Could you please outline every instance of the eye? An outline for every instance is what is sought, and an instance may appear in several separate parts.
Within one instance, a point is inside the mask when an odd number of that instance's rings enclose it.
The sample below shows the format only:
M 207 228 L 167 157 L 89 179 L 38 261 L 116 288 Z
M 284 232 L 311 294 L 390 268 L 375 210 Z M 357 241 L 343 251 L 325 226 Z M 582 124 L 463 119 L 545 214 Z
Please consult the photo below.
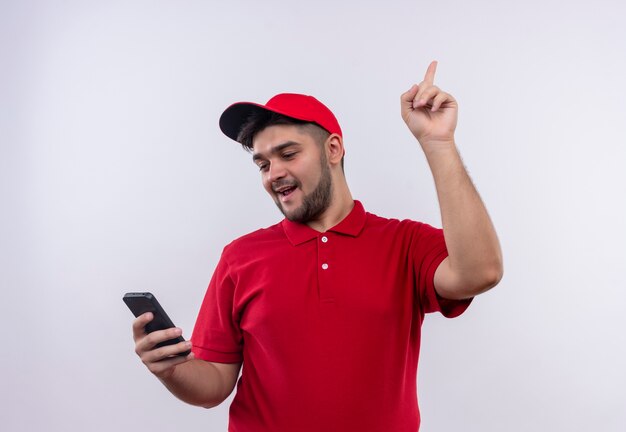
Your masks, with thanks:
M 267 163 L 259 163 L 257 165 L 260 171 L 263 172 L 267 170 L 269 166 L 269 164 Z
M 298 152 L 287 152 L 282 154 L 283 159 L 287 159 L 288 160 L 293 158 L 297 153 Z

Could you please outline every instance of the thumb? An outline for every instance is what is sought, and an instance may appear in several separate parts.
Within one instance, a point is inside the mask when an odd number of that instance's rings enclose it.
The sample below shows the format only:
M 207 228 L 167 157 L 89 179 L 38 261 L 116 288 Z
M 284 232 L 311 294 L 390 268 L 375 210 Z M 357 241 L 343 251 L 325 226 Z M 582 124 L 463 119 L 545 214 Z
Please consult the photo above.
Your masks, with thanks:
M 401 106 L 402 112 L 413 109 L 413 100 L 417 94 L 419 90 L 419 85 L 413 84 L 410 89 L 401 95 Z

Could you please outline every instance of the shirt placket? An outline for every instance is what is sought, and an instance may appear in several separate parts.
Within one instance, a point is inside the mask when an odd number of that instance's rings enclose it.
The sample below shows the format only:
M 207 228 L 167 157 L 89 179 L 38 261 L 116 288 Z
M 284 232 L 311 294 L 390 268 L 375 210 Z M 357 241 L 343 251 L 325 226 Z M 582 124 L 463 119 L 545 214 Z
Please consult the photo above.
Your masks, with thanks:
M 317 267 L 319 286 L 320 301 L 324 303 L 330 303 L 334 302 L 334 294 L 332 287 L 332 277 L 334 272 L 332 256 L 332 238 L 327 232 L 319 235 L 317 239 L 318 245 L 318 254 Z

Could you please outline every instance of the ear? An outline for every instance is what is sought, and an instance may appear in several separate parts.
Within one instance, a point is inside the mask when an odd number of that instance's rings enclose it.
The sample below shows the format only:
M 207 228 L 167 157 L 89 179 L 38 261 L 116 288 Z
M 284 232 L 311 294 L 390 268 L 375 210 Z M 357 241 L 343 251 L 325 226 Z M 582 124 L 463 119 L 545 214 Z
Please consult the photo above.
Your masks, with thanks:
M 342 137 L 337 134 L 332 134 L 327 138 L 326 145 L 327 156 L 328 162 L 332 165 L 339 165 L 345 153 L 345 150 L 343 145 L 343 141 Z

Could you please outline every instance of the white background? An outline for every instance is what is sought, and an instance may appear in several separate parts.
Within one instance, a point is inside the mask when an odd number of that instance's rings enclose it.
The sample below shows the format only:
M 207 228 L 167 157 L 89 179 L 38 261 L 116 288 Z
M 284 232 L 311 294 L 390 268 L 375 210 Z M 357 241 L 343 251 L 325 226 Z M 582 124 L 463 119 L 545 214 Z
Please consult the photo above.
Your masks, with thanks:
M 265 101 L 280 91 L 314 94 L 335 112 L 345 132 L 347 181 L 369 211 L 388 217 L 409 218 L 441 225 L 432 180 L 420 149 L 399 117 L 399 95 L 422 78 L 430 59 L 440 60 L 436 83 L 459 99 L 460 111 L 457 140 L 466 165 L 496 224 L 505 254 L 505 277 L 498 287 L 477 299 L 467 313 L 454 321 L 431 315 L 424 324 L 419 390 L 424 431 L 626 431 L 625 282 L 626 94 L 626 8 L 621 1 L 530 0 L 522 2 L 423 1 L 324 1 L 297 2 L 122 1 L 2 1 L 0 13 L 0 268 L 2 332 L 0 426 L 5 431 L 75 431 L 226 430 L 228 403 L 210 411 L 177 402 L 150 374 L 132 351 L 131 315 L 120 299 L 125 292 L 151 290 L 189 337 L 204 291 L 224 245 L 246 232 L 275 223 L 281 216 L 263 190 L 249 155 L 221 134 L 216 122 L 223 109 L 235 100 Z

